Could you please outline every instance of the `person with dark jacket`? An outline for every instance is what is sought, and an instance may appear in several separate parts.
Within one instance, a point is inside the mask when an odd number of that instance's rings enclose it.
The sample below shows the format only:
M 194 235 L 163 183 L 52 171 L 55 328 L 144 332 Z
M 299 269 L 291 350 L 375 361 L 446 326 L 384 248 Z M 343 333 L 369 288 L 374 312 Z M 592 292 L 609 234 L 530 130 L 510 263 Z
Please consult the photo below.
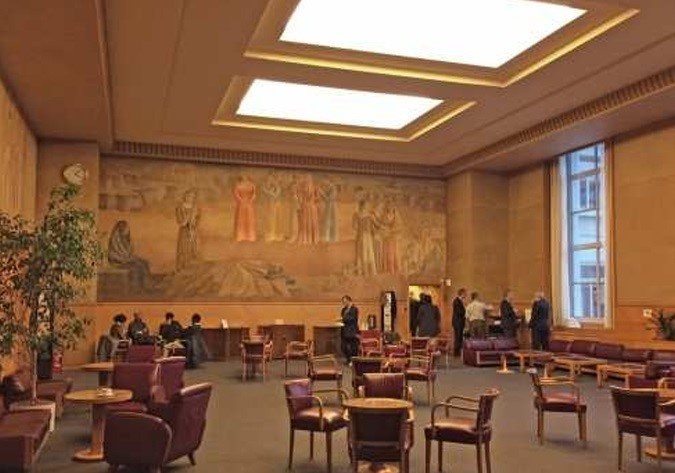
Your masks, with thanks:
M 422 337 L 436 337 L 440 331 L 440 312 L 438 307 L 434 305 L 431 296 L 428 294 L 420 294 L 420 306 L 418 310 L 418 323 L 417 336 Z
M 198 368 L 201 363 L 209 359 L 210 355 L 203 336 L 201 322 L 201 315 L 194 313 L 191 319 L 191 325 L 184 330 L 182 336 L 184 338 L 186 347 L 186 368 Z
M 342 351 L 348 363 L 351 363 L 351 358 L 358 354 L 358 338 L 359 334 L 358 321 L 358 308 L 354 305 L 350 296 L 345 294 L 342 299 L 341 321 L 343 325 L 341 331 Z
M 171 343 L 181 339 L 183 333 L 183 329 L 180 323 L 174 320 L 174 314 L 170 312 L 165 314 L 165 322 L 160 325 L 159 331 L 159 335 L 161 336 L 165 343 Z
M 463 339 L 466 321 L 466 312 L 465 303 L 467 292 L 465 288 L 460 288 L 455 299 L 453 301 L 453 310 L 452 323 L 454 334 L 454 342 L 453 353 L 455 357 L 460 356 L 463 343 Z
M 420 300 L 416 299 L 413 292 L 410 292 L 409 301 L 409 326 L 410 332 L 413 336 L 417 333 L 418 321 L 418 313 L 421 302 Z
M 537 292 L 532 307 L 531 317 L 529 323 L 532 335 L 532 343 L 533 349 L 547 351 L 549 350 L 549 345 L 551 321 L 551 308 L 550 304 L 545 298 L 543 292 Z
M 512 297 L 513 299 L 512 291 L 508 290 L 504 292 L 504 297 L 500 304 L 500 308 L 501 326 L 505 337 L 510 338 L 516 338 L 516 336 L 518 321 L 517 315 L 512 305 Z
M 143 320 L 139 312 L 135 312 L 133 315 L 133 320 L 129 324 L 127 330 L 127 337 L 132 340 L 133 344 L 145 344 L 149 342 L 149 330 L 147 324 Z

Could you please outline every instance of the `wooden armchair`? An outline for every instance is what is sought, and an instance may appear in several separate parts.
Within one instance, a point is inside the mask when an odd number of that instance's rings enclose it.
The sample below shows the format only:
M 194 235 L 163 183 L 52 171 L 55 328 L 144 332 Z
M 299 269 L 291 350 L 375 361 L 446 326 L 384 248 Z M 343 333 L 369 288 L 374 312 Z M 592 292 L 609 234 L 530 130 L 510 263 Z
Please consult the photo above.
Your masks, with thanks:
M 429 344 L 431 339 L 428 337 L 412 337 L 410 341 L 410 356 L 425 356 L 428 354 Z
M 325 407 L 323 400 L 316 394 L 331 392 L 337 392 L 342 401 L 347 398 L 347 393 L 340 389 L 334 390 L 313 390 L 311 379 L 301 379 L 286 382 L 284 386 L 288 410 L 290 418 L 290 437 L 288 469 L 292 469 L 293 461 L 295 430 L 310 431 L 310 460 L 313 459 L 314 447 L 314 432 L 322 432 L 326 434 L 327 468 L 328 473 L 332 472 L 332 433 L 347 426 L 343 408 Z
M 440 336 L 432 339 L 431 344 L 434 351 L 438 353 L 439 356 L 444 358 L 444 366 L 446 369 L 449 368 L 450 362 L 450 357 L 453 351 L 453 339 L 448 336 Z
M 435 383 L 437 372 L 436 374 L 435 363 L 436 357 L 427 355 L 428 356 L 411 356 L 408 365 L 404 369 L 406 384 L 407 386 L 412 381 L 421 382 L 425 382 L 427 386 L 427 401 L 429 405 L 431 405 L 435 396 Z
M 288 342 L 284 355 L 285 365 L 285 371 L 284 371 L 286 378 L 288 375 L 288 370 L 289 362 L 293 360 L 302 361 L 307 365 L 309 357 L 313 356 L 313 342 L 310 340 L 304 342 L 300 341 L 292 341 Z
M 359 356 L 363 357 L 374 356 L 378 357 L 382 356 L 382 346 L 381 339 L 377 338 L 365 338 L 361 337 L 359 344 Z
M 332 355 L 323 355 L 321 356 L 311 356 L 308 360 L 308 376 L 312 383 L 319 381 L 335 381 L 339 390 L 342 386 L 342 380 L 343 374 L 339 366 L 337 359 Z
M 425 472 L 430 473 L 431 453 L 432 441 L 438 441 L 438 471 L 442 472 L 443 450 L 443 442 L 465 444 L 472 444 L 476 446 L 478 473 L 482 473 L 482 450 L 485 449 L 485 464 L 487 473 L 491 473 L 490 445 L 492 433 L 491 419 L 494 401 L 499 395 L 499 391 L 492 389 L 484 393 L 478 398 L 472 398 L 454 395 L 447 398 L 442 402 L 433 406 L 431 413 L 431 423 L 424 428 L 426 442 L 425 447 Z M 473 413 L 473 417 L 463 416 L 451 416 L 451 411 Z M 435 413 L 440 408 L 444 408 L 446 416 L 438 421 Z
M 567 378 L 554 377 L 544 378 L 540 378 L 536 369 L 527 370 L 531 377 L 534 389 L 534 404 L 537 411 L 537 436 L 540 444 L 543 444 L 544 436 L 544 412 L 571 413 L 578 416 L 579 435 L 584 447 L 587 447 L 587 432 L 586 417 L 587 405 L 582 401 L 579 389 L 576 383 Z
M 272 341 L 267 341 L 261 340 L 245 340 L 240 343 L 242 367 L 242 381 L 246 381 L 250 374 L 254 376 L 256 372 L 256 368 L 260 365 L 263 381 L 266 380 L 267 370 L 267 366 L 271 360 L 272 348 Z
M 352 357 L 352 387 L 354 396 L 358 395 L 359 386 L 362 386 L 365 374 L 370 373 L 382 373 L 385 360 L 383 358 L 375 357 Z

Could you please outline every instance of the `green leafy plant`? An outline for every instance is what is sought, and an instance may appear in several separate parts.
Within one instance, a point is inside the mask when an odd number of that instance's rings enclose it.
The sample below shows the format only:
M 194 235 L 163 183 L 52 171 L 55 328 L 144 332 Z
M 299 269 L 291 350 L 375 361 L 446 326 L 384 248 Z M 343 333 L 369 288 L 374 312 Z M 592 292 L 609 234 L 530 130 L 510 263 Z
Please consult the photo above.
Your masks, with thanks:
M 84 337 L 86 326 L 90 323 L 89 319 L 79 316 L 72 310 L 71 304 L 84 294 L 85 283 L 95 275 L 96 267 L 102 256 L 102 251 L 96 233 L 96 224 L 93 212 L 75 207 L 74 201 L 79 193 L 79 186 L 65 185 L 52 189 L 47 209 L 41 220 L 31 223 L 21 217 L 0 213 L 0 356 L 17 356 L 31 367 L 32 395 L 36 402 L 37 362 L 39 354 L 47 352 L 53 348 L 61 350 L 74 348 L 78 340 Z
M 664 313 L 663 308 L 656 311 L 651 311 L 645 316 L 647 319 L 647 329 L 655 331 L 657 338 L 664 340 L 675 340 L 675 314 L 670 314 L 668 315 Z

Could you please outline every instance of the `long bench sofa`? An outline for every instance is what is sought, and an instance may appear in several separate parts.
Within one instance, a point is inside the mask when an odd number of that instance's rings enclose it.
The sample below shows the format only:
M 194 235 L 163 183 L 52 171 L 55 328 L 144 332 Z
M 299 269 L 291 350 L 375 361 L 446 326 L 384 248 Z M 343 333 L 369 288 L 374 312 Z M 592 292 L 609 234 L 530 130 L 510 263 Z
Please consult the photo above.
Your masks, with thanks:
M 649 363 L 652 367 L 661 366 L 662 371 L 672 365 L 673 369 L 673 375 L 675 375 L 675 350 L 670 350 L 643 348 L 635 348 L 627 347 L 622 344 L 608 343 L 585 339 L 566 340 L 558 339 L 552 339 L 549 345 L 549 351 L 555 355 L 579 356 L 602 359 L 610 363 L 627 363 L 645 365 Z M 497 338 L 495 339 L 468 339 L 464 341 L 463 350 L 463 360 L 465 364 L 472 366 L 495 366 L 500 363 L 502 353 L 519 349 L 518 343 L 515 339 Z M 594 372 L 594 367 L 590 366 L 587 371 Z M 510 356 L 508 361 L 514 361 Z M 564 364 L 558 366 L 565 368 Z

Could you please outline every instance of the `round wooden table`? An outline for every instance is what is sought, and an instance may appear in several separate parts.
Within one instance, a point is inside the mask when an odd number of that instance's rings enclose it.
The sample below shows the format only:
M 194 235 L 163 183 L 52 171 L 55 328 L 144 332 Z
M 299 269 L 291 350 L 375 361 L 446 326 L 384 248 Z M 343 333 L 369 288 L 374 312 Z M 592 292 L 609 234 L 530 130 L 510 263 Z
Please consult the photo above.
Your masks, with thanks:
M 363 411 L 379 411 L 407 409 L 412 413 L 413 403 L 406 400 L 390 398 L 352 398 L 344 401 L 343 405 L 348 411 L 351 409 Z M 359 473 L 397 473 L 399 470 L 394 466 L 381 463 L 370 463 L 370 465 L 362 467 L 358 469 Z
M 92 416 L 91 443 L 90 448 L 75 453 L 73 459 L 77 461 L 90 462 L 103 461 L 103 440 L 105 425 L 105 405 L 123 402 L 132 399 L 132 391 L 128 390 L 112 390 L 112 396 L 103 396 L 99 395 L 98 390 L 90 389 L 67 393 L 64 398 L 70 402 L 84 404 L 90 404 L 92 407 Z
M 112 373 L 114 368 L 114 362 L 97 362 L 83 365 L 81 368 L 83 371 L 92 372 L 98 372 L 98 382 L 99 386 L 105 387 L 110 385 L 110 373 Z

